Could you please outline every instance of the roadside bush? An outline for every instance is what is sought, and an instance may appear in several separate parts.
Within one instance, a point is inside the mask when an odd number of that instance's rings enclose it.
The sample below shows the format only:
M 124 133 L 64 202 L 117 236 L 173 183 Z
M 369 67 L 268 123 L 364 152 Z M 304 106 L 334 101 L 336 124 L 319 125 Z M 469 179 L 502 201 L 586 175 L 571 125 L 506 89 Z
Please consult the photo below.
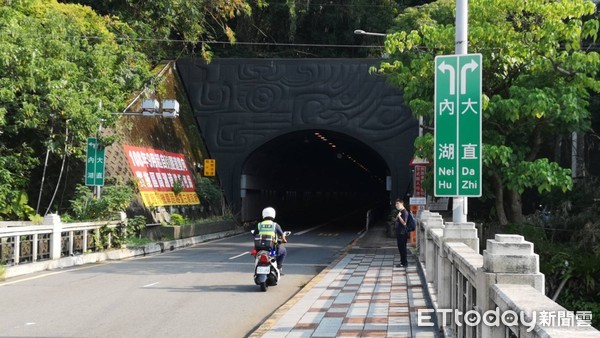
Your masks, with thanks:
M 199 196 L 200 200 L 202 204 L 208 212 L 209 210 L 214 214 L 220 214 L 223 208 L 222 201 L 222 192 L 218 183 L 211 179 L 206 177 L 200 177 L 197 192 Z
M 592 311 L 592 325 L 600 330 L 600 253 L 594 251 L 593 246 L 588 243 L 584 246 L 578 246 L 571 242 L 562 240 L 564 229 L 544 228 L 527 224 L 510 224 L 506 229 L 506 233 L 522 234 L 526 240 L 533 243 L 535 252 L 539 255 L 540 271 L 545 276 L 546 286 L 545 295 L 551 299 L 558 293 L 557 302 L 571 311 Z M 574 231 L 573 238 L 581 238 L 580 231 Z M 593 241 L 593 236 L 587 234 L 586 239 Z
M 125 238 L 121 234 L 117 227 L 110 227 L 106 225 L 100 228 L 98 242 L 98 248 L 105 249 L 118 248 L 125 244 Z
M 139 215 L 129 219 L 127 227 L 128 229 L 126 238 L 136 237 L 134 238 L 140 238 L 142 230 L 146 227 L 146 220 L 145 216 L 141 215 Z
M 183 225 L 187 223 L 187 221 L 183 216 L 179 214 L 173 213 L 170 217 L 170 223 L 176 225 Z
M 89 188 L 78 184 L 73 200 L 71 200 L 71 208 L 69 214 L 71 214 L 73 220 L 79 221 L 96 220 L 112 220 L 118 212 L 123 211 L 129 206 L 134 196 L 134 192 L 132 188 L 126 185 L 122 185 L 104 186 L 100 199 L 97 199 Z

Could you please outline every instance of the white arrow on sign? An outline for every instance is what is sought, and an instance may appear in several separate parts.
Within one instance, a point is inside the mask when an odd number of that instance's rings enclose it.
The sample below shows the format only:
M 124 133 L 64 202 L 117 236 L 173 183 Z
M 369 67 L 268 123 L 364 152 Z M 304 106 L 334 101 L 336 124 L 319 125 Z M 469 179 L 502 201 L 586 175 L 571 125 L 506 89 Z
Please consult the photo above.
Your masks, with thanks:
M 461 69 L 461 86 L 460 93 L 462 94 L 466 94 L 466 85 L 467 81 L 466 78 L 466 74 L 467 70 L 471 70 L 472 73 L 478 67 L 478 63 L 473 60 L 472 59 L 470 63 L 464 65 Z
M 445 61 L 441 61 L 443 62 L 438 66 L 438 69 L 443 73 L 445 73 L 447 69 L 450 73 L 449 95 L 455 95 L 455 71 L 454 67 L 445 63 Z

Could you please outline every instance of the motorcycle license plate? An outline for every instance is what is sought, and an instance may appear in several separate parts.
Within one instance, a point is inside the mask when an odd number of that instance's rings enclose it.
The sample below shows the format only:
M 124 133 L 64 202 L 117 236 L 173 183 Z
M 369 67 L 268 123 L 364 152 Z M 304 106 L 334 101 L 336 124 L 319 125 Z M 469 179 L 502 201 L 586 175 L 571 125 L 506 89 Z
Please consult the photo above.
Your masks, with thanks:
M 270 272 L 270 267 L 268 266 L 257 266 L 256 271 L 257 274 L 269 274 Z

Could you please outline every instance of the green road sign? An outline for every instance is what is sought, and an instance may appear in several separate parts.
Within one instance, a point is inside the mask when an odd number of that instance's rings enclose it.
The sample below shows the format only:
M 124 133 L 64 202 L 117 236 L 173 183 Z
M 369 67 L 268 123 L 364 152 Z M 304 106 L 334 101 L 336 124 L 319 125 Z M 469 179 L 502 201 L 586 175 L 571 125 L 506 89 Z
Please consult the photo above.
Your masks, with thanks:
M 456 55 L 436 56 L 435 61 L 435 128 L 434 195 L 440 197 L 477 197 L 481 196 L 481 146 L 482 122 L 481 105 L 482 97 L 481 93 L 482 83 L 482 54 L 466 54 Z
M 88 186 L 104 186 L 105 166 L 105 154 L 104 147 L 101 147 L 96 138 L 88 138 L 87 144 L 86 169 L 85 184 Z

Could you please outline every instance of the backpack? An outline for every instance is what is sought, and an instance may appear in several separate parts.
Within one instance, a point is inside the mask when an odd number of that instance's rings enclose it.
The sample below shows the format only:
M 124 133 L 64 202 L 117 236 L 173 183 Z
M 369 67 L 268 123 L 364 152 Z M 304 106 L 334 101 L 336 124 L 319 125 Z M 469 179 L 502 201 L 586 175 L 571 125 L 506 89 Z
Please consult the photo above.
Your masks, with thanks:
M 415 230 L 416 228 L 416 222 L 414 217 L 412 213 L 409 210 L 406 223 L 406 228 L 407 232 L 411 232 Z

